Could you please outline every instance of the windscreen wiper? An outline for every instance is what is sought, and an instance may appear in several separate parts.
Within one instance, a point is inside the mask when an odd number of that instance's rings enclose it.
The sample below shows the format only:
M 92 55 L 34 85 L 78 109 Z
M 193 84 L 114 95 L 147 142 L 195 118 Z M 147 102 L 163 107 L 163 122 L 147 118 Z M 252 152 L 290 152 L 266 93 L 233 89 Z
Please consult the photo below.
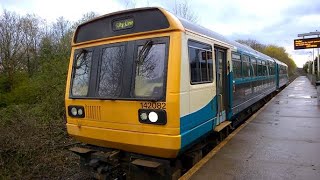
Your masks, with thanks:
M 75 60 L 73 67 L 74 68 L 79 69 L 77 68 L 81 67 L 81 62 L 79 66 L 77 66 L 77 63 L 80 57 L 83 55 L 85 56 L 86 55 L 88 51 L 85 49 L 81 49 L 80 53 L 78 54 Z
M 149 53 L 152 47 L 153 43 L 150 39 L 149 41 L 146 42 L 142 48 L 139 53 L 136 61 L 138 65 L 142 64 Z

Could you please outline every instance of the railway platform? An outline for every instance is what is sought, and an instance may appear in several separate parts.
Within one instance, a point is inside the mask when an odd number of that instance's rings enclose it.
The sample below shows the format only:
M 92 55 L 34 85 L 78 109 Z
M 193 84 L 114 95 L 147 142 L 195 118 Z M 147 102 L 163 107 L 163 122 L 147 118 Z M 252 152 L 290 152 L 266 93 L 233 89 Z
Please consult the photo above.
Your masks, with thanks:
M 317 105 L 317 93 L 315 88 L 305 76 L 301 76 L 296 79 L 243 124 L 223 141 L 205 157 L 184 175 L 180 179 L 190 179 L 194 180 L 203 179 L 295 179 L 313 179 L 317 180 L 320 179 L 320 106 Z

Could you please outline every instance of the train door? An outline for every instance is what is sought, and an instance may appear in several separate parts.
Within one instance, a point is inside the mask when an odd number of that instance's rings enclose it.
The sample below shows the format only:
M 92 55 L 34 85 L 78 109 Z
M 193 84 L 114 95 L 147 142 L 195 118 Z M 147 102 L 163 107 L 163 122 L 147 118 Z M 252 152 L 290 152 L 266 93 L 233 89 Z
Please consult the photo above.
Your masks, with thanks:
M 217 95 L 217 121 L 216 125 L 217 125 L 226 120 L 227 108 L 227 97 L 228 93 L 227 88 L 227 51 L 223 49 L 215 47 L 214 50 L 215 54 L 216 70 L 216 85 L 217 91 L 216 89 Z

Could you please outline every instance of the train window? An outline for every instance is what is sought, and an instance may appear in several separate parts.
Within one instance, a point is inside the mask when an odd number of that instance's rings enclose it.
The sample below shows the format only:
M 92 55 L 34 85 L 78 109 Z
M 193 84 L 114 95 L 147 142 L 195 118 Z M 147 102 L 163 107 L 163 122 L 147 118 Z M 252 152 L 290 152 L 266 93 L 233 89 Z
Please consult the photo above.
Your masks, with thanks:
M 281 74 L 287 74 L 287 67 L 285 66 L 279 65 L 280 72 L 278 73 Z
M 241 62 L 240 55 L 233 53 L 232 54 L 232 61 L 233 75 L 235 79 L 240 78 L 242 77 L 241 72 Z
M 251 62 L 252 76 L 257 76 L 257 60 L 255 58 L 251 58 Z
M 191 82 L 201 82 L 200 62 L 199 61 L 197 55 L 198 57 L 199 51 L 199 50 L 192 48 L 189 47 L 189 56 L 190 66 L 191 78 Z
M 92 56 L 92 52 L 89 52 L 85 50 L 82 50 L 79 54 L 75 56 L 75 64 L 73 68 L 74 73 L 73 77 L 71 93 L 74 96 L 87 96 L 88 92 L 89 82 L 89 78 L 91 66 Z
M 267 76 L 268 75 L 267 70 L 266 62 L 264 61 L 262 61 L 262 76 Z
M 212 57 L 213 59 L 212 54 L 212 52 L 208 51 L 206 51 L 207 57 L 207 61 L 209 73 L 208 75 L 209 77 L 208 81 L 212 82 L 213 78 L 213 61 Z
M 269 74 L 269 61 L 266 61 L 266 65 L 265 68 L 266 74 L 264 75 L 268 76 Z
M 285 67 L 285 74 L 289 73 L 288 72 L 288 67 Z
M 212 82 L 213 80 L 213 66 L 212 53 L 212 49 L 210 45 L 204 44 L 189 40 L 188 44 L 189 46 L 189 54 L 190 70 L 191 76 L 190 74 L 192 84 L 197 83 L 195 84 L 201 83 Z
M 273 62 L 272 62 L 268 65 L 271 65 L 269 67 L 269 71 L 270 75 L 274 75 L 275 73 L 275 66 Z
M 117 97 L 120 95 L 121 91 L 121 77 L 123 69 L 123 65 L 125 54 L 125 50 L 124 46 L 114 46 L 116 47 L 112 47 L 104 48 L 102 51 L 102 59 L 100 68 L 100 78 L 98 90 L 99 96 L 106 97 Z
M 262 70 L 262 61 L 261 60 L 257 60 L 257 73 L 258 71 L 257 75 L 260 76 L 262 76 L 263 75 Z
M 249 77 L 251 76 L 250 71 L 250 62 L 249 57 L 245 55 L 241 55 L 242 65 L 242 73 L 243 77 Z
M 166 53 L 166 44 L 153 44 L 148 51 L 148 54 L 144 57 L 143 61 L 139 63 L 136 67 L 135 86 L 134 92 L 135 96 L 142 97 L 161 97 L 163 93 L 163 89 L 164 79 Z M 141 50 L 142 50 L 144 46 L 139 46 L 138 49 L 138 55 Z

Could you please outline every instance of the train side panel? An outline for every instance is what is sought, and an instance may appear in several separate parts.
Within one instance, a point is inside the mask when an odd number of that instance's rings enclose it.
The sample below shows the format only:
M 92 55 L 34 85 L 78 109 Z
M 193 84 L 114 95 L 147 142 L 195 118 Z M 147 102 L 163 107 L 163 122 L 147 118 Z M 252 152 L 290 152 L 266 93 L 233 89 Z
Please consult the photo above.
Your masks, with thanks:
M 273 61 L 267 60 L 261 58 L 255 57 L 240 51 L 234 52 L 241 57 L 241 62 L 238 58 L 238 60 L 233 60 L 233 62 L 238 61 L 235 63 L 240 63 L 243 65 L 237 67 L 241 67 L 241 77 L 234 77 L 233 82 L 233 102 L 232 111 L 234 116 L 271 93 L 276 90 L 276 66 Z M 258 72 L 254 72 L 254 68 L 251 66 L 257 66 Z M 243 56 L 247 57 L 249 59 L 244 62 Z M 251 61 L 254 59 L 256 60 L 256 65 Z M 248 62 L 248 68 L 243 68 Z M 271 67 L 275 69 L 271 72 Z
M 214 127 L 216 119 L 216 102 L 215 67 L 213 62 L 213 82 L 208 83 L 196 84 L 191 84 L 190 75 L 190 64 L 188 44 L 188 40 L 196 41 L 202 43 L 209 44 L 212 48 L 213 42 L 205 38 L 195 35 L 191 33 L 185 33 L 182 39 L 182 58 L 181 62 L 180 101 L 180 122 L 181 144 L 181 151 L 183 151 L 199 138 L 212 131 Z

